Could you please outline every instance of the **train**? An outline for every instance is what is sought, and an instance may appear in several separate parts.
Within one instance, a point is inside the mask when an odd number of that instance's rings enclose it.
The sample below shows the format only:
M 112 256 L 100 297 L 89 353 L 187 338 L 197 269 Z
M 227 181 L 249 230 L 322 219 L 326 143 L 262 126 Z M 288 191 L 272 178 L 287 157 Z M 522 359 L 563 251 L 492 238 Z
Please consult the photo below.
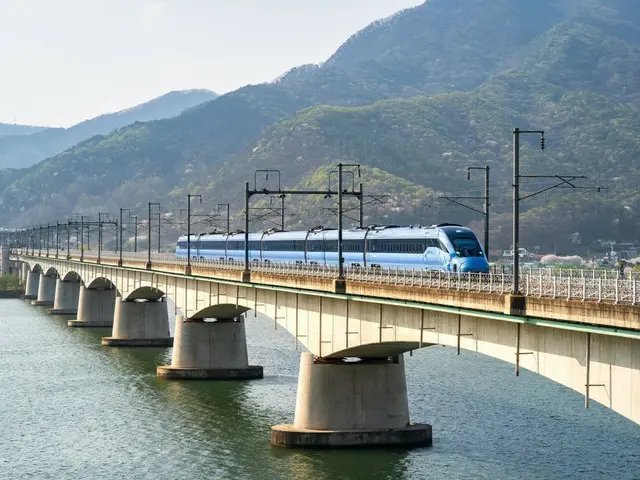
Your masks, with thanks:
M 412 225 L 408 226 L 378 225 L 343 230 L 343 260 L 345 266 L 372 268 L 404 268 L 438 270 L 453 272 L 489 273 L 489 264 L 485 253 L 474 233 L 470 229 L 454 224 L 440 224 L 430 226 Z M 253 262 L 280 262 L 321 265 L 338 265 L 338 229 L 316 227 L 305 231 L 283 231 L 275 229 L 249 234 L 249 259 Z M 192 234 L 190 244 L 192 258 L 224 260 L 229 261 L 243 261 L 245 257 L 245 233 L 240 231 L 231 233 Z M 177 241 L 176 256 L 185 259 L 188 251 L 187 236 L 182 234 Z

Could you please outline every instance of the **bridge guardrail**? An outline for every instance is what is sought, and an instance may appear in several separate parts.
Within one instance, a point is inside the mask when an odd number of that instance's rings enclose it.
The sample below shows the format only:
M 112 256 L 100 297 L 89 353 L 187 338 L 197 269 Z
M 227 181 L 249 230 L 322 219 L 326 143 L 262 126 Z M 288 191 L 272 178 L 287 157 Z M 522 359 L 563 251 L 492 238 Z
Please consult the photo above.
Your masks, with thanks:
M 636 305 L 640 304 L 640 280 L 635 276 L 624 278 L 595 274 L 589 275 L 589 270 L 569 275 L 564 272 L 557 275 L 552 275 L 553 269 L 532 269 L 521 273 L 520 283 L 523 295 L 532 297 L 607 302 Z M 435 288 L 498 294 L 510 293 L 513 277 L 511 273 L 458 273 L 433 270 L 402 268 L 370 268 L 345 266 L 345 276 L 347 280 L 383 284 Z M 318 278 L 335 278 L 338 274 L 337 266 L 317 265 L 301 263 L 251 262 L 251 271 L 278 275 L 307 276 Z M 245 262 L 238 261 L 207 259 L 192 259 L 191 265 L 198 268 L 214 270 L 228 270 L 243 271 Z M 156 263 L 156 269 L 162 270 L 162 265 L 186 266 L 186 259 L 167 253 L 154 253 L 151 257 L 152 265 Z M 147 263 L 147 252 L 122 252 L 122 258 L 127 261 L 136 260 Z M 112 261 L 119 260 L 120 254 L 111 252 L 101 252 L 101 258 Z M 92 251 L 85 251 L 83 256 L 87 260 L 95 261 L 98 255 Z M 69 255 L 78 260 L 81 252 L 72 250 Z M 30 254 L 27 252 L 18 250 L 17 253 Z

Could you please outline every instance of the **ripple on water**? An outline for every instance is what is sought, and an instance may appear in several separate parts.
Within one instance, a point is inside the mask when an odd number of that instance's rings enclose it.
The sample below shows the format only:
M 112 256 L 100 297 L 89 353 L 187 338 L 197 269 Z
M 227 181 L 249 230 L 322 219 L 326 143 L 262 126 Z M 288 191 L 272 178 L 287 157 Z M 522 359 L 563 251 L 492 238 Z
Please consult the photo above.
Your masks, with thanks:
M 155 366 L 169 363 L 171 349 L 116 349 L 100 346 L 100 338 L 110 331 L 66 328 L 66 318 L 49 316 L 19 300 L 2 300 L 0 326 L 0 478 L 4 478 L 291 479 L 540 478 L 638 478 L 640 463 L 640 427 L 596 404 L 591 410 L 583 410 L 581 395 L 528 372 L 515 379 L 512 366 L 468 351 L 457 357 L 453 349 L 432 347 L 405 358 L 412 420 L 434 424 L 434 447 L 419 450 L 295 451 L 269 447 L 270 425 L 293 420 L 299 356 L 291 336 L 281 329 L 274 330 L 272 322 L 247 317 L 248 348 L 252 364 L 264 365 L 265 379 L 247 382 L 169 382 L 155 377 Z

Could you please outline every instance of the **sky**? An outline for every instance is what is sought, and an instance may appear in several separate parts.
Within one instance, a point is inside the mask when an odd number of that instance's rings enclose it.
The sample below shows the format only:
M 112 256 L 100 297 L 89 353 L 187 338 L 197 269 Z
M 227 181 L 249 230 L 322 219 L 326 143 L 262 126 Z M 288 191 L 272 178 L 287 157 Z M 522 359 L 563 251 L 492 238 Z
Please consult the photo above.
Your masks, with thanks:
M 173 90 L 196 88 L 205 88 L 221 93 L 232 91 L 244 85 L 271 81 L 294 66 L 324 61 L 351 35 L 371 22 L 420 3 L 425 0 L 0 0 L 0 122 L 52 126 L 68 126 L 104 113 L 122 110 Z

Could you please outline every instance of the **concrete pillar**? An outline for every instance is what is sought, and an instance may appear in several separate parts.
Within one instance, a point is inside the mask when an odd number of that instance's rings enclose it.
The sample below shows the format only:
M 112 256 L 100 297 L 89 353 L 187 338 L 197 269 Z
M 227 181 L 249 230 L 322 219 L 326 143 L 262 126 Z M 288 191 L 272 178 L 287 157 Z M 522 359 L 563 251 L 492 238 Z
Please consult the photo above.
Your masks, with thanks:
M 342 359 L 326 359 L 319 363 L 311 353 L 305 352 L 301 357 L 294 424 L 290 425 L 278 425 L 271 428 L 271 444 L 292 447 L 343 447 L 395 445 L 432 445 L 432 433 L 430 424 L 410 424 L 403 356 L 385 359 L 362 359 L 358 362 L 346 362 Z
M 68 326 L 73 327 L 109 327 L 113 326 L 113 321 L 117 289 L 88 289 L 83 284 L 80 288 L 77 319 L 68 321 Z
M 19 278 L 19 283 L 20 285 L 24 285 L 26 280 L 25 269 L 26 267 L 24 263 L 18 261 L 17 266 L 17 274 Z
M 0 249 L 0 275 L 6 275 L 10 274 L 9 250 L 7 246 L 2 246 Z
M 48 309 L 48 314 L 65 315 L 77 315 L 81 282 L 77 281 L 64 281 L 59 278 L 57 280 L 53 308 Z
M 31 304 L 37 306 L 53 306 L 55 294 L 57 276 L 47 276 L 43 273 L 41 273 L 40 276 L 38 288 L 37 299 L 32 301 Z
M 202 320 L 190 320 L 184 321 L 182 316 L 177 316 L 173 354 L 171 366 L 158 366 L 157 375 L 164 378 L 207 379 L 254 379 L 263 377 L 263 366 L 249 366 L 248 361 L 244 320 L 244 315 L 231 319 L 220 319 L 210 322 L 206 322 Z
M 27 276 L 26 285 L 24 299 L 37 299 L 39 287 L 40 277 L 40 272 L 28 271 Z
M 167 306 L 163 299 L 155 301 L 121 301 L 116 299 L 112 337 L 103 337 L 102 344 L 113 346 L 149 346 L 160 347 L 173 345 L 173 339 L 170 335 Z
M 20 264 L 21 281 L 21 285 L 26 285 L 27 280 L 29 272 L 29 270 L 26 263 L 22 262 Z

